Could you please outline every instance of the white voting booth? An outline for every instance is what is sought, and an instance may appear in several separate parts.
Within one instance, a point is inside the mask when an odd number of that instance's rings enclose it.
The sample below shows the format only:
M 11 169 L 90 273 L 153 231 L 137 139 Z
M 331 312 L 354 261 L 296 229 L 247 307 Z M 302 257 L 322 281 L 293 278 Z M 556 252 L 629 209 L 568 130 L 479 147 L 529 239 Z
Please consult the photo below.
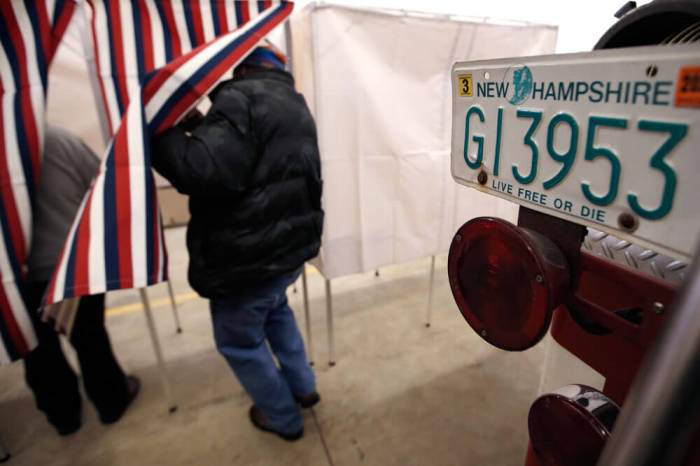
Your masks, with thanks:
M 435 255 L 446 252 L 455 231 L 469 219 L 487 214 L 516 222 L 518 205 L 458 185 L 451 179 L 450 168 L 451 96 L 450 70 L 454 61 L 547 54 L 554 52 L 557 27 L 514 22 L 412 13 L 396 10 L 360 9 L 322 4 L 310 6 L 293 16 L 291 22 L 292 65 L 297 87 L 305 96 L 316 120 L 324 181 L 323 204 L 325 219 L 321 254 L 315 263 L 326 280 L 330 363 L 334 363 L 331 291 L 330 280 L 344 275 L 371 271 L 380 267 L 432 256 L 428 302 L 429 317 Z

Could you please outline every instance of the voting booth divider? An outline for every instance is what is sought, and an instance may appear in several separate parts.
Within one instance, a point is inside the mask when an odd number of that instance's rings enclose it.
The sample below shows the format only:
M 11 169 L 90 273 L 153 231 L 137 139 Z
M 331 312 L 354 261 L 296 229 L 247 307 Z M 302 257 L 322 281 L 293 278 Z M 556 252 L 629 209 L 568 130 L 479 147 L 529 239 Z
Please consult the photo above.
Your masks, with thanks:
M 321 254 L 312 263 L 325 278 L 330 364 L 335 362 L 334 348 L 331 280 L 346 275 L 368 272 L 384 266 L 432 257 L 427 288 L 427 322 L 430 322 L 435 256 L 447 251 L 454 233 L 464 221 L 484 215 L 516 221 L 518 208 L 515 204 L 459 185 L 452 180 L 450 172 L 451 96 L 450 70 L 455 61 L 546 54 L 554 52 L 557 30 L 554 26 L 391 10 L 355 8 L 313 3 L 290 19 L 291 60 L 297 88 L 305 97 L 316 120 L 324 183 L 323 200 L 325 219 Z M 307 340 L 311 339 L 307 321 Z

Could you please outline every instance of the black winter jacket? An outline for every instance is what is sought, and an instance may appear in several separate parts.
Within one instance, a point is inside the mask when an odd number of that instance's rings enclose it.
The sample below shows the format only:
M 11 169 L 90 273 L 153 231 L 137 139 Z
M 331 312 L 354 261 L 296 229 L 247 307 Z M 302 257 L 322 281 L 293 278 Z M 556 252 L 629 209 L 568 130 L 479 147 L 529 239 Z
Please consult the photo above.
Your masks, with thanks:
M 188 277 L 191 285 L 200 295 L 211 298 L 231 295 L 252 285 L 293 271 L 319 252 L 323 220 L 321 201 L 322 182 L 315 124 L 303 97 L 294 91 L 293 76 L 279 69 L 260 69 L 222 83 L 211 94 L 212 106 L 201 124 L 188 136 L 183 128 L 175 126 L 154 139 L 152 145 L 152 163 L 154 168 L 169 180 L 178 191 L 190 196 L 189 205 L 191 216 L 187 234 L 187 242 L 190 258 Z

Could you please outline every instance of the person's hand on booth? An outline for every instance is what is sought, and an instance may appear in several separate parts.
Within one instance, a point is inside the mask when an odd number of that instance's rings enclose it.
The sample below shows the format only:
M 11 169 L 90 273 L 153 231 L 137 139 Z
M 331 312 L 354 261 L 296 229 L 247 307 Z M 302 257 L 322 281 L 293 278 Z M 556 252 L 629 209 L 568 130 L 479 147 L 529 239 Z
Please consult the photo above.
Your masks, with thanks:
M 190 133 L 200 126 L 204 119 L 204 115 L 195 107 L 187 113 L 183 119 L 179 122 L 178 126 Z

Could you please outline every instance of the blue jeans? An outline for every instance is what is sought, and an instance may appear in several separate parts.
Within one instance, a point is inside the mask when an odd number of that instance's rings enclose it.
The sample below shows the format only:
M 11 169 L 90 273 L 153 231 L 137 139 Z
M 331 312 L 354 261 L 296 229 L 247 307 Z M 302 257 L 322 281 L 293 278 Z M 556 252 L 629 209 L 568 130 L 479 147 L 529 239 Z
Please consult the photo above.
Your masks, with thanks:
M 303 426 L 300 410 L 293 396 L 302 396 L 315 391 L 315 379 L 313 371 L 307 360 L 303 341 L 293 313 L 287 302 L 286 289 L 298 276 L 298 272 L 280 277 L 252 287 L 244 292 L 222 298 L 211 299 L 210 303 L 215 339 L 218 350 L 224 356 L 242 385 L 254 402 L 264 413 L 270 426 L 279 431 L 286 433 L 297 433 Z M 280 364 L 278 368 L 266 344 L 266 339 Z

